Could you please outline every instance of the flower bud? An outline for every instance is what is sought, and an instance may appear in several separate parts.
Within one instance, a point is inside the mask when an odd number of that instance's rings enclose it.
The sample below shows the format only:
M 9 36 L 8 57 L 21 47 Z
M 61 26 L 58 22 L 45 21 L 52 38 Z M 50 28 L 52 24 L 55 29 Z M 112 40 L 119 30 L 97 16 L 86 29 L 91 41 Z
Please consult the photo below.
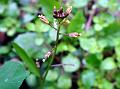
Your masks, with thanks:
M 47 24 L 49 24 L 49 22 L 46 18 L 46 17 L 42 15 L 38 15 L 38 16 L 40 19 L 42 21 Z
M 72 32 L 74 33 L 69 33 L 68 36 L 71 37 L 76 37 L 80 36 L 80 34 L 76 32 Z
M 39 69 L 40 67 L 40 65 L 38 61 L 37 60 L 36 64 Z
M 67 8 L 66 13 L 69 15 L 70 14 L 72 10 L 72 6 L 71 6 Z
M 39 59 L 36 59 L 36 64 L 38 68 L 40 68 L 40 64 Z
M 50 51 L 48 51 L 45 55 L 43 60 L 41 61 L 45 62 L 47 58 L 49 58 L 51 56 L 52 52 Z

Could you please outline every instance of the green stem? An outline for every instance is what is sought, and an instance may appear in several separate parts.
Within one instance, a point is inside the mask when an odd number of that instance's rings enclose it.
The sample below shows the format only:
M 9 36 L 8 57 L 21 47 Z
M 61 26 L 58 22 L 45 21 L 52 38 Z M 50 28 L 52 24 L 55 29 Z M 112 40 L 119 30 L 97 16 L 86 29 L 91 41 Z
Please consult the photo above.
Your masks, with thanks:
M 43 85 L 44 87 L 45 80 L 49 70 L 50 70 L 52 64 L 55 57 L 55 56 L 57 49 L 58 42 L 59 38 L 60 26 L 60 22 L 57 30 L 57 35 L 55 43 L 54 51 L 52 57 L 52 58 L 49 63 L 47 69 L 43 78 Z

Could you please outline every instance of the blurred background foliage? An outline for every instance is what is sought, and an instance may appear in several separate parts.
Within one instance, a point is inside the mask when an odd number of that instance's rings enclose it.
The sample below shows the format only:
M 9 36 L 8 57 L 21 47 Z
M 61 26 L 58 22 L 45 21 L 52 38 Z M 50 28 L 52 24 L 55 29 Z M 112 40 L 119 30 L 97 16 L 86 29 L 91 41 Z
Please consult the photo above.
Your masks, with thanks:
M 63 0 L 62 6 L 63 6 L 65 10 L 68 6 L 73 6 L 72 12 L 68 18 L 67 22 L 63 24 L 61 31 L 65 33 L 76 32 L 82 33 L 81 37 L 75 38 L 71 38 L 63 36 L 60 37 L 57 53 L 53 64 L 57 64 L 61 63 L 66 64 L 73 64 L 74 66 L 53 67 L 49 72 L 46 79 L 46 83 L 44 89 L 120 89 L 120 0 Z M 25 70 L 23 63 L 19 62 L 12 62 L 20 59 L 16 54 L 11 45 L 11 42 L 14 41 L 24 49 L 28 54 L 31 58 L 36 59 L 42 60 L 45 53 L 53 47 L 55 39 L 56 33 L 51 27 L 41 22 L 37 16 L 38 13 L 44 14 L 51 22 L 55 21 L 52 16 L 54 4 L 58 9 L 60 5 L 59 0 L 0 0 L 0 87 L 3 89 L 9 89 L 5 87 L 7 86 L 11 89 L 18 89 L 19 86 L 22 89 L 37 89 L 36 87 L 38 84 L 36 76 L 32 74 Z M 41 70 L 44 71 L 47 65 L 47 61 L 46 63 L 41 63 Z M 25 78 L 25 80 L 22 84 L 22 82 Z M 13 87 L 11 86 L 16 85 Z

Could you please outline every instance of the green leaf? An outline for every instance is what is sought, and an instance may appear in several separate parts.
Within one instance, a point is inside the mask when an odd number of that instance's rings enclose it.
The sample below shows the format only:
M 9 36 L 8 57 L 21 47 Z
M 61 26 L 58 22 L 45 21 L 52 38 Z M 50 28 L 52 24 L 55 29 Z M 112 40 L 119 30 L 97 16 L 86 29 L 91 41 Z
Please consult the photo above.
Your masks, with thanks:
M 103 48 L 105 47 L 100 46 L 97 41 L 96 38 L 93 37 L 89 38 L 82 38 L 81 36 L 80 40 L 80 44 L 83 49 L 91 53 L 98 53 L 102 51 L 103 51 Z
M 57 83 L 57 87 L 61 89 L 70 89 L 70 88 L 72 85 L 72 80 L 70 79 L 71 78 L 65 75 L 61 75 L 63 76 L 60 76 Z
M 84 85 L 86 88 L 86 89 L 90 89 L 90 87 L 94 85 L 95 79 L 95 73 L 93 71 L 89 70 L 90 71 L 84 71 L 82 74 L 82 81 Z
M 17 17 L 19 14 L 19 12 L 18 8 L 17 3 L 13 2 L 15 3 L 9 3 L 9 5 L 7 9 L 8 9 L 6 13 L 7 13 L 8 16 Z
M 102 82 L 102 84 L 101 89 L 114 89 L 113 86 L 113 84 L 107 80 L 105 78 Z
M 65 51 L 73 52 L 76 51 L 76 48 L 72 45 L 68 43 L 64 42 L 62 42 L 58 45 L 57 49 L 57 53 Z
M 37 84 L 37 79 L 35 75 L 31 74 L 26 78 L 26 80 L 27 84 L 31 87 L 35 87 Z
M 40 72 L 38 68 L 37 68 L 35 63 L 34 62 L 28 55 L 20 46 L 15 43 L 13 43 L 13 47 L 15 48 L 16 52 L 25 63 L 26 65 L 32 73 L 33 73 L 37 76 L 40 77 Z
M 73 3 L 70 3 L 74 6 L 72 7 L 80 8 L 86 6 L 88 4 L 89 0 L 75 0 L 71 1 Z
M 64 66 L 63 67 L 66 72 L 74 72 L 79 69 L 80 65 L 80 63 L 79 59 L 71 55 L 69 55 L 65 57 L 62 59 L 62 64 L 67 64 Z
M 88 68 L 92 67 L 93 68 L 99 68 L 100 64 L 100 61 L 97 57 L 97 53 L 96 55 L 94 54 L 90 54 L 92 55 L 88 55 L 86 58 L 86 60 Z
M 15 38 L 14 42 L 16 43 L 27 52 L 28 55 L 33 58 L 39 58 L 37 57 L 42 58 L 47 51 L 48 51 L 47 47 L 43 44 L 43 46 L 40 42 L 39 44 L 37 43 L 36 45 L 36 40 L 39 36 L 40 38 L 44 36 L 41 34 L 38 35 L 37 33 L 32 33 L 34 32 L 30 33 L 32 32 L 29 32 L 21 34 Z M 44 46 L 44 50 L 43 48 Z
M 70 25 L 68 26 L 67 30 L 68 34 L 70 32 L 75 32 L 73 31 L 78 32 L 82 32 L 83 30 L 83 24 L 85 21 L 85 19 L 82 12 L 80 11 L 79 10 L 71 21 Z
M 23 81 L 28 75 L 28 71 L 27 73 L 23 65 L 24 64 L 22 64 L 19 62 L 7 61 L 9 62 L 7 62 L 1 67 L 0 68 L 0 85 L 1 89 L 19 89 L 19 88 Z
M 51 70 L 50 69 L 46 77 L 46 81 L 54 81 L 58 78 L 58 74 L 57 71 Z
M 111 70 L 116 68 L 116 63 L 115 63 L 113 58 L 109 57 L 107 58 L 106 59 L 102 61 L 101 65 L 101 69 L 106 70 Z
M 27 27 L 28 31 L 35 31 L 36 29 L 35 28 L 35 24 L 31 23 L 27 23 L 29 24 L 26 24 L 26 29 Z

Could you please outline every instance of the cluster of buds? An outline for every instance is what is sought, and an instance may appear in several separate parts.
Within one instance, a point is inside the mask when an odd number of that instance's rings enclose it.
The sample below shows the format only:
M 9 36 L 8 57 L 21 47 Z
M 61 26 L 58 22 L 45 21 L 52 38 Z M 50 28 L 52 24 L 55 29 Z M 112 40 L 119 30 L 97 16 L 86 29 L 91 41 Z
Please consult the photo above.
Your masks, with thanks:
M 80 34 L 76 32 L 72 32 L 74 33 L 69 33 L 68 36 L 71 37 L 77 37 L 81 35 L 82 34 Z
M 63 8 L 61 7 L 58 11 L 54 5 L 53 17 L 57 19 L 60 18 L 64 19 L 65 18 L 71 13 L 72 9 L 72 7 L 68 7 L 66 11 L 67 12 L 63 12 Z
M 46 17 L 42 15 L 38 15 L 38 16 L 40 19 L 42 21 L 47 24 L 49 24 L 49 22 Z
M 45 62 L 47 58 L 48 59 L 52 54 L 52 52 L 50 51 L 48 51 L 45 55 L 42 61 Z

